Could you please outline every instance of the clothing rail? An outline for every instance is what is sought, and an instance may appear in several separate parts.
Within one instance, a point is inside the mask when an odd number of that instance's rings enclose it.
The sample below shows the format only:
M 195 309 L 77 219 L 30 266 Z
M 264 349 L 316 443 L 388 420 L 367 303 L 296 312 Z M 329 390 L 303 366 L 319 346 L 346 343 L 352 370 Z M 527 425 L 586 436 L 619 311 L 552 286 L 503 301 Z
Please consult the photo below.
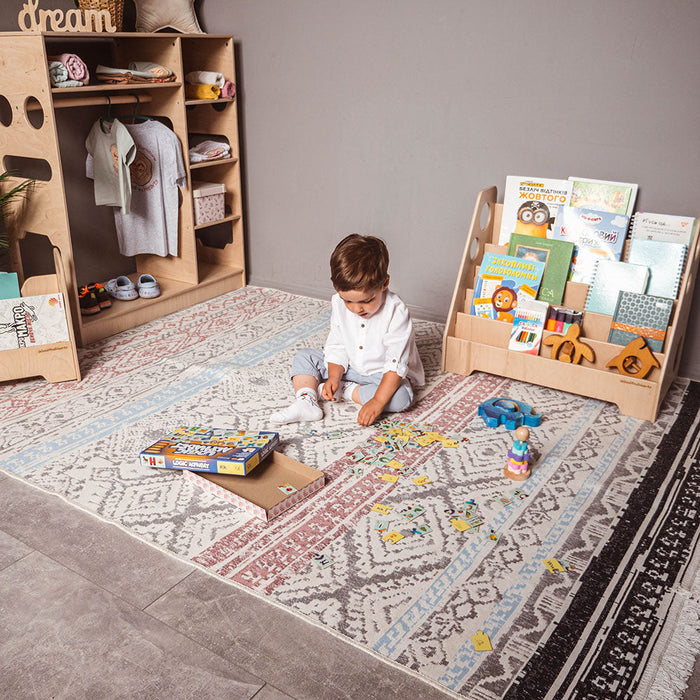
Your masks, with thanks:
M 152 101 L 151 96 L 145 93 L 138 96 L 132 95 L 95 96 L 73 97 L 55 99 L 53 105 L 55 109 L 87 106 L 96 105 L 111 105 L 135 103 L 147 103 Z M 27 106 L 27 110 L 30 111 L 41 109 L 41 104 L 37 101 L 31 101 Z

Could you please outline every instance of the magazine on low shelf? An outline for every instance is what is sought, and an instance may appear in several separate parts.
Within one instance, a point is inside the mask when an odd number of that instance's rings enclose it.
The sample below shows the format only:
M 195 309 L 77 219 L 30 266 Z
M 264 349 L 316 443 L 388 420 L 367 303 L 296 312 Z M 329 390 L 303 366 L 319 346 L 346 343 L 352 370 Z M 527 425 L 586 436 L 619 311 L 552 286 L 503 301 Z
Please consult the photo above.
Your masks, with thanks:
M 69 335 L 63 294 L 59 292 L 54 293 L 13 298 L 9 299 L 0 299 L 0 350 L 8 350 L 69 341 Z

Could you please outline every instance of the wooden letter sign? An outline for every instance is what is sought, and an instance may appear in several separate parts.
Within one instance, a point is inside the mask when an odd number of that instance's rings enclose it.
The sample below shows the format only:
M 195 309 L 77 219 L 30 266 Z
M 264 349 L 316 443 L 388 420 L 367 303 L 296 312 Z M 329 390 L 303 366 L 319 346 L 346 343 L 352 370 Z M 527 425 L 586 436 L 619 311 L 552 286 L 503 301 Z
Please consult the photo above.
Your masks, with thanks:
M 108 10 L 86 10 L 72 9 L 65 12 L 59 9 L 49 10 L 38 9 L 38 0 L 26 0 L 23 5 L 18 15 L 18 26 L 23 31 L 90 32 L 117 32 L 112 22 L 111 16 Z

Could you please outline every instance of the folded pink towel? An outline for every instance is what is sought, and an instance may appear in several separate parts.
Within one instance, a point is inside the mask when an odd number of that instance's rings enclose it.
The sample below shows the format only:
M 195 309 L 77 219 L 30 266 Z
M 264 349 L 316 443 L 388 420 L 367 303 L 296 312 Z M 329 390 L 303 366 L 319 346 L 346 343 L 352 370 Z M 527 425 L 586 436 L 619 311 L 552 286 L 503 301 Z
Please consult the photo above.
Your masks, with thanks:
M 221 98 L 231 98 L 235 97 L 236 91 L 235 84 L 231 81 L 226 80 L 221 90 Z
M 66 53 L 55 56 L 48 56 L 49 61 L 57 61 L 65 65 L 68 72 L 69 79 L 79 81 L 86 85 L 89 83 L 89 72 L 87 66 L 80 57 L 75 54 Z

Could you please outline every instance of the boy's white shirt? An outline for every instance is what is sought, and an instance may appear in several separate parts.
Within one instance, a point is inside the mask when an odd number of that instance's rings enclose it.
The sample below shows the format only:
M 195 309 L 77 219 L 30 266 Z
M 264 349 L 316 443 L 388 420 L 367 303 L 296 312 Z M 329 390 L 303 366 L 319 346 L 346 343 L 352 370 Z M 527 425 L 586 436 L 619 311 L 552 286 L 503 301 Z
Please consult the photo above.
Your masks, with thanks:
M 407 307 L 397 295 L 387 289 L 382 306 L 370 318 L 363 318 L 350 311 L 337 293 L 332 298 L 331 328 L 324 349 L 324 362 L 340 365 L 346 370 L 350 367 L 364 375 L 393 371 L 402 377 L 407 377 L 413 385 L 420 386 L 425 382 L 423 366 L 417 349 L 413 328 Z

